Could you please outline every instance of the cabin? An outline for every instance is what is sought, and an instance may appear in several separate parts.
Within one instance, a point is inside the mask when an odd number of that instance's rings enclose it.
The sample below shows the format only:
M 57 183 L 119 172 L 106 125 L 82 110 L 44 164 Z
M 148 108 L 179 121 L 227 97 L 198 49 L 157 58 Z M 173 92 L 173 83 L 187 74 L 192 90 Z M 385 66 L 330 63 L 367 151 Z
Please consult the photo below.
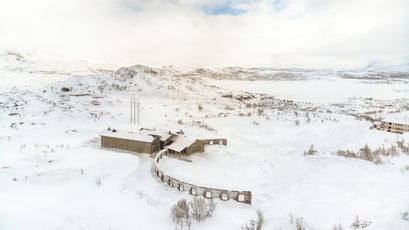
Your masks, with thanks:
M 171 144 L 167 147 L 169 151 L 170 154 L 185 154 L 190 155 L 196 152 L 204 152 L 205 144 L 205 142 L 201 140 L 190 138 L 183 136 L 177 136 L 176 140 Z
M 101 147 L 108 148 L 112 148 L 141 153 L 148 153 L 150 154 L 160 150 L 160 141 L 159 137 L 158 137 L 144 133 L 137 133 L 125 131 L 120 131 L 113 129 L 108 128 L 100 133 L 101 139 Z
M 409 124 L 407 123 L 396 122 L 390 121 L 381 121 L 380 128 L 381 129 L 385 130 L 389 132 L 397 133 L 401 134 L 405 132 L 409 132 Z

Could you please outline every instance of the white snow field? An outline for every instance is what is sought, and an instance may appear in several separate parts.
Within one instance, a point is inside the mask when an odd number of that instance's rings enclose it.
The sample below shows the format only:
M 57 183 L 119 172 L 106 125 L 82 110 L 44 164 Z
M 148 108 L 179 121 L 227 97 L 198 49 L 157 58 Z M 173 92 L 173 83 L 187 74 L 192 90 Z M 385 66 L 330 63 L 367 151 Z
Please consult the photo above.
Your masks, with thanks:
M 216 84 L 224 88 L 231 90 L 238 90 L 257 93 L 262 93 L 269 94 L 283 98 L 298 101 L 320 103 L 329 103 L 344 102 L 351 97 L 376 98 L 392 100 L 395 99 L 400 99 L 409 95 L 409 90 L 407 84 L 384 82 L 372 82 L 349 79 L 316 79 L 312 80 L 306 80 L 290 81 L 286 80 L 280 81 L 266 81 L 262 80 L 258 81 L 247 81 L 221 80 L 214 82 Z M 320 91 L 320 93 L 313 93 L 316 91 Z
M 250 219 L 255 218 L 257 208 L 263 211 L 265 219 L 264 229 L 296 229 L 294 222 L 290 224 L 290 217 L 301 218 L 306 229 L 330 229 L 339 224 L 348 230 L 356 216 L 370 224 L 365 228 L 371 230 L 386 229 L 409 230 L 409 221 L 405 219 L 405 213 L 409 211 L 409 155 L 400 151 L 398 156 L 382 158 L 385 163 L 377 164 L 365 160 L 343 157 L 332 154 L 338 150 L 358 150 L 367 144 L 371 148 L 388 147 L 404 139 L 408 144 L 409 134 L 395 134 L 370 128 L 371 122 L 364 119 L 356 119 L 357 115 L 368 114 L 374 118 L 390 116 L 408 118 L 409 98 L 407 73 L 381 72 L 379 80 L 367 77 L 366 72 L 358 71 L 355 78 L 345 77 L 339 72 L 307 72 L 287 70 L 274 70 L 274 77 L 266 79 L 272 71 L 257 69 L 244 73 L 233 68 L 209 70 L 204 69 L 180 70 L 169 67 L 155 68 L 136 66 L 127 68 L 98 70 L 90 67 L 80 73 L 69 68 L 54 71 L 51 64 L 45 73 L 35 63 L 18 70 L 9 67 L 21 63 L 14 57 L 3 53 L 3 64 L 0 73 L 0 230 L 40 229 L 176 229 L 170 215 L 170 209 L 179 199 L 192 197 L 186 192 L 182 193 L 159 182 L 150 174 L 152 158 L 147 154 L 100 148 L 99 133 L 108 127 L 131 131 L 142 127 L 176 131 L 182 129 L 187 136 L 195 138 L 223 137 L 228 139 L 227 146 L 206 146 L 206 152 L 192 155 L 192 163 L 164 157 L 160 164 L 166 173 L 184 181 L 211 187 L 253 191 L 252 205 L 215 199 L 217 206 L 214 216 L 202 222 L 193 222 L 192 229 L 239 229 Z M 129 99 L 133 95 L 141 101 L 140 126 L 131 125 L 129 121 Z M 303 155 L 312 144 L 317 153 L 313 155 Z M 61 92 L 62 87 L 69 87 L 71 92 Z M 199 111 L 198 104 L 202 104 L 203 110 Z M 378 75 L 372 71 L 371 76 Z

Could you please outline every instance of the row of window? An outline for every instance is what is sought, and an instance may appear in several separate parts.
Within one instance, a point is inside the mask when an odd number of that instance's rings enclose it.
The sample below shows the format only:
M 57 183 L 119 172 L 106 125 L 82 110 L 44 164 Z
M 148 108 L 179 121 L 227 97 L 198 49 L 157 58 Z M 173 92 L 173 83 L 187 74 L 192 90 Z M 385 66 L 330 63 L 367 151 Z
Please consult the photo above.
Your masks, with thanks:
M 409 129 L 409 124 L 394 123 L 389 122 L 387 123 L 384 122 L 383 124 L 388 126 L 399 127 L 408 127 Z

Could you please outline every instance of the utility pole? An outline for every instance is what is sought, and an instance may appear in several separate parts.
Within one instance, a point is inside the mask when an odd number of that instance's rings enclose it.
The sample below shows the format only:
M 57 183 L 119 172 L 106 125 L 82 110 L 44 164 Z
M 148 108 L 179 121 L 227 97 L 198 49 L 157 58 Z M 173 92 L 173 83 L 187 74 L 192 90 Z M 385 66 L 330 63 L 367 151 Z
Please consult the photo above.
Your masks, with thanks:
M 135 99 L 133 96 L 130 100 L 130 123 L 133 124 L 137 123 L 138 127 L 140 123 L 140 104 L 139 99 Z
M 133 118 L 132 120 L 133 116 L 132 118 L 133 114 L 132 112 L 133 104 L 133 98 L 130 98 L 130 121 L 131 125 L 133 122 Z
M 136 117 L 135 119 L 136 113 L 136 102 L 134 97 L 133 102 L 133 124 L 137 123 L 136 122 Z
M 140 118 L 140 103 L 138 98 L 137 103 L 137 120 L 138 118 L 137 123 L 138 127 L 140 123 L 139 124 Z

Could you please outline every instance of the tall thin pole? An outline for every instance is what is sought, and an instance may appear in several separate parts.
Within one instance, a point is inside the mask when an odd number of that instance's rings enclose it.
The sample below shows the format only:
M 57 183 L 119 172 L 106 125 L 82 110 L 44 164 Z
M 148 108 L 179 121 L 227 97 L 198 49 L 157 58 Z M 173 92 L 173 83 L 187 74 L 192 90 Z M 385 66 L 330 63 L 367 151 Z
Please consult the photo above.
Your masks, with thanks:
M 130 122 L 132 125 L 132 108 L 133 104 L 132 106 L 133 100 L 134 99 L 130 98 Z
M 130 120 L 131 124 L 135 124 L 137 123 L 139 127 L 140 121 L 140 104 L 139 99 L 135 99 L 133 96 L 130 100 Z
M 133 124 L 137 123 L 136 122 L 135 115 L 136 117 L 136 110 L 135 112 L 136 108 L 136 103 L 134 98 L 133 101 Z
M 140 122 L 139 124 L 140 118 L 140 107 L 139 98 L 137 101 L 137 120 L 138 118 L 137 123 L 139 127 Z

